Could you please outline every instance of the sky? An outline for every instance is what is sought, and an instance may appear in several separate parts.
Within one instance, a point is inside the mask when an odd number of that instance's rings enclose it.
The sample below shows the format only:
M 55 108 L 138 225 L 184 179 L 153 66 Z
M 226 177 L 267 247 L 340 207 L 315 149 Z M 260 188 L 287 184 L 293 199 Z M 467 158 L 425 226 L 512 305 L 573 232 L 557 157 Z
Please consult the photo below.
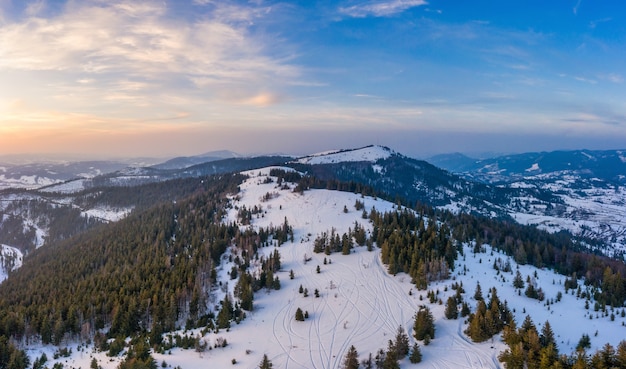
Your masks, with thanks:
M 409 156 L 420 157 L 449 152 L 479 153 L 490 152 L 504 153 L 580 149 L 626 149 L 626 5 L 620 1 L 563 0 L 553 1 L 335 0 L 270 1 L 188 0 L 0 0 L 0 155 L 32 154 L 81 156 L 87 158 L 194 155 L 209 151 L 227 149 L 243 154 L 282 153 L 300 155 L 332 149 L 361 147 L 370 144 L 382 144 Z

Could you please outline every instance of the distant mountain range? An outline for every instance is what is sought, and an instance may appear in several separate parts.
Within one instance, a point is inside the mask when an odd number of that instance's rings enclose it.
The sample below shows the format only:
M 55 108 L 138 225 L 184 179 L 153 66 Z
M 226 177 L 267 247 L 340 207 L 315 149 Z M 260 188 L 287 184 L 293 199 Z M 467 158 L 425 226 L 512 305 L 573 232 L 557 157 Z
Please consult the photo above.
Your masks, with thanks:
M 208 162 L 216 161 L 224 159 L 240 158 L 242 156 L 234 152 L 226 150 L 222 150 L 218 151 L 213 151 L 202 154 L 201 155 L 176 157 L 159 164 L 153 165 L 151 168 L 168 170 L 175 169 L 182 169 Z
M 609 182 L 625 184 L 626 180 L 626 150 L 607 150 L 603 151 L 577 150 L 575 151 L 562 151 L 530 153 L 502 156 L 487 159 L 477 160 L 458 153 L 439 155 L 427 160 L 433 164 L 454 173 L 458 173 L 470 178 L 489 183 L 508 182 L 531 176 L 567 173 L 585 178 L 597 178 Z
M 0 222 L 0 241 L 24 250 L 30 250 L 43 244 L 47 234 L 60 224 L 64 226 L 62 234 L 72 234 L 89 226 L 75 221 L 82 214 L 100 222 L 114 221 L 126 215 L 138 205 L 129 200 L 113 202 L 84 201 L 89 197 L 102 198 L 102 189 L 112 193 L 131 187 L 177 179 L 192 178 L 243 171 L 270 166 L 286 166 L 319 180 L 352 183 L 359 188 L 367 187 L 380 196 L 413 204 L 419 203 L 456 213 L 462 212 L 493 218 L 513 220 L 553 232 L 566 231 L 581 239 L 589 248 L 608 255 L 620 256 L 626 248 L 626 151 L 563 151 L 547 153 L 531 153 L 476 160 L 460 154 L 441 155 L 426 161 L 410 158 L 383 146 L 373 146 L 330 151 L 295 159 L 288 156 L 270 156 L 242 157 L 230 151 L 209 152 L 198 156 L 175 158 L 150 167 L 128 167 L 118 162 L 85 162 L 61 164 L 33 164 L 0 168 L 0 185 L 7 189 L 0 197 L 0 213 L 5 214 L 5 221 Z M 62 213 L 68 220 L 60 223 L 52 221 L 63 207 L 79 209 L 78 213 Z M 69 219 L 82 225 L 75 231 L 68 229 Z

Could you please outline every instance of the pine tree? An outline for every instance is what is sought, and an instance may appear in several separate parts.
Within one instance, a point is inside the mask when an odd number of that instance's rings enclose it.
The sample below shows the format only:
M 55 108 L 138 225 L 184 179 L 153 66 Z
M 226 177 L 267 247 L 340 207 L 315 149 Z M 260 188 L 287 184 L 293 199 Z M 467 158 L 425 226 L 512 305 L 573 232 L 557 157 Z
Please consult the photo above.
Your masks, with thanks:
M 298 321 L 305 321 L 304 314 L 301 308 L 298 307 L 295 314 L 295 320 Z
M 222 302 L 222 307 L 219 312 L 217 316 L 217 324 L 218 328 L 223 329 L 229 328 L 233 313 L 233 306 L 227 294 Z
M 352 345 L 349 349 L 345 357 L 343 365 L 344 369 L 359 369 L 358 353 L 355 347 Z
M 456 297 L 452 296 L 450 296 L 447 300 L 445 308 L 445 317 L 450 320 L 453 319 L 457 319 L 458 317 L 458 306 Z
M 549 322 L 547 320 L 541 330 L 540 339 L 540 343 L 542 347 L 548 347 L 549 345 L 553 345 L 553 346 L 557 356 L 558 352 L 555 338 L 554 333 Z
M 428 307 L 422 305 L 415 316 L 414 323 L 414 337 L 418 340 L 423 340 L 428 335 L 431 339 L 435 338 L 435 331 L 434 320 L 433 316 Z
M 410 362 L 414 364 L 419 363 L 422 361 L 422 356 L 420 348 L 418 344 L 416 343 L 414 343 L 411 353 L 409 358 Z
M 273 364 L 271 362 L 268 358 L 266 354 L 264 354 L 263 358 L 259 365 L 259 369 L 271 369 L 273 368 Z
M 626 368 L 626 341 L 621 341 L 618 345 L 616 352 L 616 365 L 620 368 Z
M 409 338 L 403 327 L 399 325 L 395 339 L 394 347 L 398 358 L 402 358 L 408 355 L 409 351 Z
M 398 357 L 396 353 L 396 350 L 391 340 L 389 340 L 388 345 L 388 350 L 387 348 L 385 359 L 384 359 L 382 368 L 385 369 L 400 369 L 398 362 Z
M 524 282 L 520 272 L 517 270 L 513 281 L 513 285 L 516 289 L 520 289 L 524 288 Z
M 480 284 L 481 283 L 477 283 L 476 289 L 474 294 L 474 298 L 476 301 L 480 301 L 483 300 L 482 290 Z
M 590 338 L 588 334 L 583 334 L 577 345 L 576 350 L 580 351 L 591 347 L 591 345 Z

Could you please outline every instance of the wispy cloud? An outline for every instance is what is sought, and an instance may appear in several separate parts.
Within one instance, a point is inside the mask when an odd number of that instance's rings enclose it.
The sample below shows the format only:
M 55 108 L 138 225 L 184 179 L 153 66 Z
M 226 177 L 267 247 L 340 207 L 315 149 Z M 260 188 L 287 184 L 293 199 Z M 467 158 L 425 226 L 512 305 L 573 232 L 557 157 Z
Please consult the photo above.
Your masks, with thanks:
M 32 3 L 22 20 L 0 26 L 0 72 L 21 71 L 34 72 L 45 71 L 75 77 L 70 79 L 95 85 L 99 83 L 118 84 L 122 82 L 141 87 L 138 83 L 150 82 L 152 89 L 188 82 L 197 89 L 209 89 L 213 86 L 228 86 L 249 87 L 252 95 L 259 90 L 271 90 L 295 81 L 300 74 L 298 66 L 290 64 L 290 55 L 275 55 L 272 51 L 274 41 L 250 32 L 249 27 L 254 20 L 267 15 L 267 9 L 262 7 L 213 4 L 214 9 L 192 22 L 179 22 L 164 1 L 134 1 L 122 0 L 112 1 L 90 0 L 79 2 L 69 1 L 59 14 L 47 18 L 40 15 L 45 4 L 39 1 Z M 150 93 L 149 89 L 138 88 L 129 90 L 134 93 Z M 194 83 L 201 80 L 202 84 Z
M 578 14 L 578 10 L 581 4 L 582 0 L 577 0 L 577 1 L 573 8 L 573 12 L 576 16 Z
M 387 1 L 370 1 L 346 7 L 340 7 L 339 12 L 350 17 L 363 18 L 371 16 L 376 17 L 384 17 L 393 15 L 414 7 L 425 5 L 428 3 L 424 0 L 389 0 Z
M 604 18 L 592 21 L 589 24 L 589 28 L 594 29 L 600 24 L 612 21 L 612 19 L 611 17 L 608 17 Z
M 578 81 L 590 84 L 597 84 L 597 81 L 593 79 L 588 78 L 579 76 L 574 76 L 573 78 Z
M 624 77 L 620 74 L 614 73 L 610 73 L 608 74 L 602 75 L 598 78 L 600 78 L 607 81 L 618 84 L 622 84 L 624 81 Z

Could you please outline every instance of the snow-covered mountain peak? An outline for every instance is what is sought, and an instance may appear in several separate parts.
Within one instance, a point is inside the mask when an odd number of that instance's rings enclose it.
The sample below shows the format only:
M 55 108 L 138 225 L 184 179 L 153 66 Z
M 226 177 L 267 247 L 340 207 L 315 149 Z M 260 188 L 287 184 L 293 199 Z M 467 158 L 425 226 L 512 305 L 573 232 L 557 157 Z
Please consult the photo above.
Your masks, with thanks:
M 297 163 L 304 164 L 310 164 L 314 165 L 319 164 L 332 164 L 344 162 L 376 162 L 379 160 L 388 158 L 396 153 L 388 147 L 377 145 L 371 145 L 365 147 L 347 150 L 338 150 L 323 152 L 306 156 L 296 160 Z

